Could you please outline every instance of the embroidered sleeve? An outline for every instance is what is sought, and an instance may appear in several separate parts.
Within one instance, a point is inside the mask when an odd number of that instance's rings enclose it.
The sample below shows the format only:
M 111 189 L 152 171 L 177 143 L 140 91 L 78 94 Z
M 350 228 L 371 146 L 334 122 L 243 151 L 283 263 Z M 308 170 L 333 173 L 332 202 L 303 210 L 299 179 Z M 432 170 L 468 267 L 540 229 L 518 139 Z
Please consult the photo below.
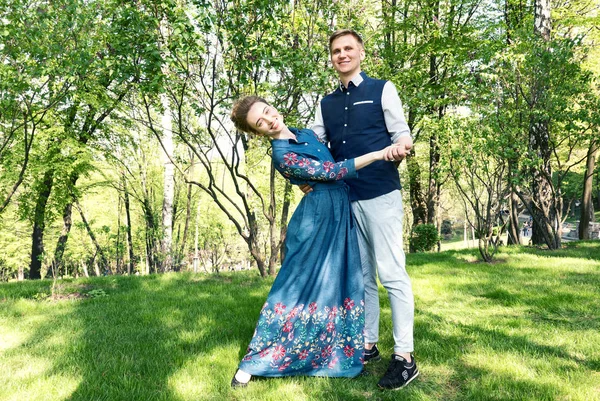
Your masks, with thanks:
M 292 152 L 294 151 L 286 151 L 274 159 L 276 169 L 286 178 L 298 180 L 317 181 L 333 181 L 351 178 L 355 178 L 357 176 L 355 168 L 354 159 L 336 163 L 329 161 L 322 161 L 308 155 Z

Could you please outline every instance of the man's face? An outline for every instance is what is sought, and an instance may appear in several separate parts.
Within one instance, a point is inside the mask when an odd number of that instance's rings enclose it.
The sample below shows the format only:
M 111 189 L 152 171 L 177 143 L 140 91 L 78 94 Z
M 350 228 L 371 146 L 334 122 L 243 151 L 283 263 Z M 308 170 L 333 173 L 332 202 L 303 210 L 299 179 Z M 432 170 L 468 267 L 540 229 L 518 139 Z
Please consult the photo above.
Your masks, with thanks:
M 352 78 L 361 71 L 360 63 L 364 58 L 364 50 L 353 35 L 345 35 L 335 39 L 331 45 L 330 53 L 331 61 L 335 70 L 337 71 L 340 77 L 345 77 Z

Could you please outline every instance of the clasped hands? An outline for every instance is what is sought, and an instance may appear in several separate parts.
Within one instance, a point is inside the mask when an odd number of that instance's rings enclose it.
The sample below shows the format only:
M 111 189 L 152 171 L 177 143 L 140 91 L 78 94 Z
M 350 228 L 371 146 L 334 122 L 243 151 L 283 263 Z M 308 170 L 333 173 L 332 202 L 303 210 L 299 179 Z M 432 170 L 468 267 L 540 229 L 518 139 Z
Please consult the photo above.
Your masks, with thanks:
M 393 144 L 384 149 L 383 150 L 383 161 L 391 161 L 400 162 L 410 154 L 411 146 L 405 143 L 396 143 L 398 144 Z

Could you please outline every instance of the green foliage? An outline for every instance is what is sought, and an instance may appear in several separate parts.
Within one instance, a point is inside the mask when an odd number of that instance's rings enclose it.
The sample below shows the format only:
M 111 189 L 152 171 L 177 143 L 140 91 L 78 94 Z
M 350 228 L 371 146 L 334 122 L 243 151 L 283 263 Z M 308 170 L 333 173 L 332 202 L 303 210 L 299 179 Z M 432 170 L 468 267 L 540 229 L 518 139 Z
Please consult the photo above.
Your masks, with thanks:
M 43 301 L 48 299 L 50 296 L 50 294 L 45 292 L 37 292 L 39 293 L 35 293 L 32 297 L 32 299 L 39 301 Z
M 278 176 L 272 188 L 269 181 L 268 145 L 232 131 L 227 117 L 232 100 L 246 93 L 264 94 L 285 116 L 289 126 L 307 126 L 311 121 L 318 100 L 335 87 L 337 80 L 328 60 L 327 37 L 336 28 L 356 28 L 365 38 L 367 56 L 362 69 L 376 77 L 390 80 L 397 86 L 415 139 L 416 161 L 423 174 L 404 180 L 410 186 L 444 183 L 443 191 L 469 180 L 468 170 L 489 177 L 505 161 L 510 173 L 503 180 L 527 193 L 532 169 L 541 166 L 542 158 L 529 150 L 528 128 L 533 118 L 551 118 L 552 173 L 556 192 L 567 200 L 578 196 L 581 152 L 598 131 L 600 101 L 598 97 L 598 47 L 586 48 L 598 36 L 598 17 L 587 2 L 553 4 L 553 37 L 549 43 L 540 43 L 533 34 L 532 5 L 513 1 L 495 5 L 504 13 L 487 13 L 479 1 L 385 3 L 385 7 L 353 0 L 329 2 L 294 2 L 284 1 L 188 2 L 143 0 L 135 2 L 109 0 L 82 2 L 67 0 L 44 2 L 7 0 L 0 5 L 0 248 L 3 252 L 0 279 L 14 279 L 20 267 L 27 275 L 32 226 L 44 187 L 51 183 L 51 194 L 38 216 L 45 224 L 45 266 L 51 262 L 63 225 L 62 214 L 73 198 L 79 199 L 113 271 L 125 258 L 123 193 L 130 191 L 134 258 L 139 263 L 161 238 L 162 164 L 160 146 L 147 128 L 152 122 L 159 134 L 158 117 L 163 111 L 157 96 L 167 94 L 174 113 L 177 147 L 173 158 L 183 173 L 190 167 L 194 153 L 195 176 L 178 175 L 174 231 L 182 233 L 187 205 L 185 178 L 195 180 L 206 198 L 195 193 L 192 203 L 193 222 L 198 201 L 213 203 L 211 218 L 203 222 L 200 241 L 226 255 L 227 247 L 247 257 L 238 245 L 247 244 L 250 231 L 257 255 L 268 249 L 272 222 L 278 225 L 283 206 L 283 182 Z M 74 228 L 67 243 L 61 274 L 82 274 L 83 265 L 92 271 L 96 250 L 74 212 Z M 486 200 L 482 185 L 476 185 L 470 200 Z M 548 90 L 537 99 L 535 86 L 541 76 Z M 190 230 L 185 253 L 190 257 Z M 290 209 L 298 200 L 297 190 Z M 454 180 L 446 180 L 454 170 Z
M 410 240 L 410 249 L 414 252 L 424 252 L 431 251 L 440 239 L 437 230 L 436 226 L 432 224 L 420 224 L 413 227 L 413 228 Z

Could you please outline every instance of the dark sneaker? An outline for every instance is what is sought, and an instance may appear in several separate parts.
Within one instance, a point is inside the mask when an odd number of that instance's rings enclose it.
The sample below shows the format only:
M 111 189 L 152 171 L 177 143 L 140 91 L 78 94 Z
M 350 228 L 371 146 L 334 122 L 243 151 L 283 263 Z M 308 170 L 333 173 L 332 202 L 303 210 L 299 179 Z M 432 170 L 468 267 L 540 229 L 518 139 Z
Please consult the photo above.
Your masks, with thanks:
M 364 358 L 364 363 L 365 365 L 369 363 L 370 362 L 375 362 L 381 360 L 380 354 L 376 344 L 374 345 L 372 349 L 368 350 L 365 349 Z
M 247 387 L 248 383 L 243 383 L 238 381 L 234 376 L 231 381 L 231 387 L 234 389 Z
M 413 355 L 411 354 L 412 361 L 409 363 L 401 356 L 393 354 L 389 367 L 381 380 L 379 381 L 378 386 L 383 389 L 387 389 L 396 390 L 402 388 L 408 384 L 419 375 L 419 371 L 417 367 L 416 362 Z

